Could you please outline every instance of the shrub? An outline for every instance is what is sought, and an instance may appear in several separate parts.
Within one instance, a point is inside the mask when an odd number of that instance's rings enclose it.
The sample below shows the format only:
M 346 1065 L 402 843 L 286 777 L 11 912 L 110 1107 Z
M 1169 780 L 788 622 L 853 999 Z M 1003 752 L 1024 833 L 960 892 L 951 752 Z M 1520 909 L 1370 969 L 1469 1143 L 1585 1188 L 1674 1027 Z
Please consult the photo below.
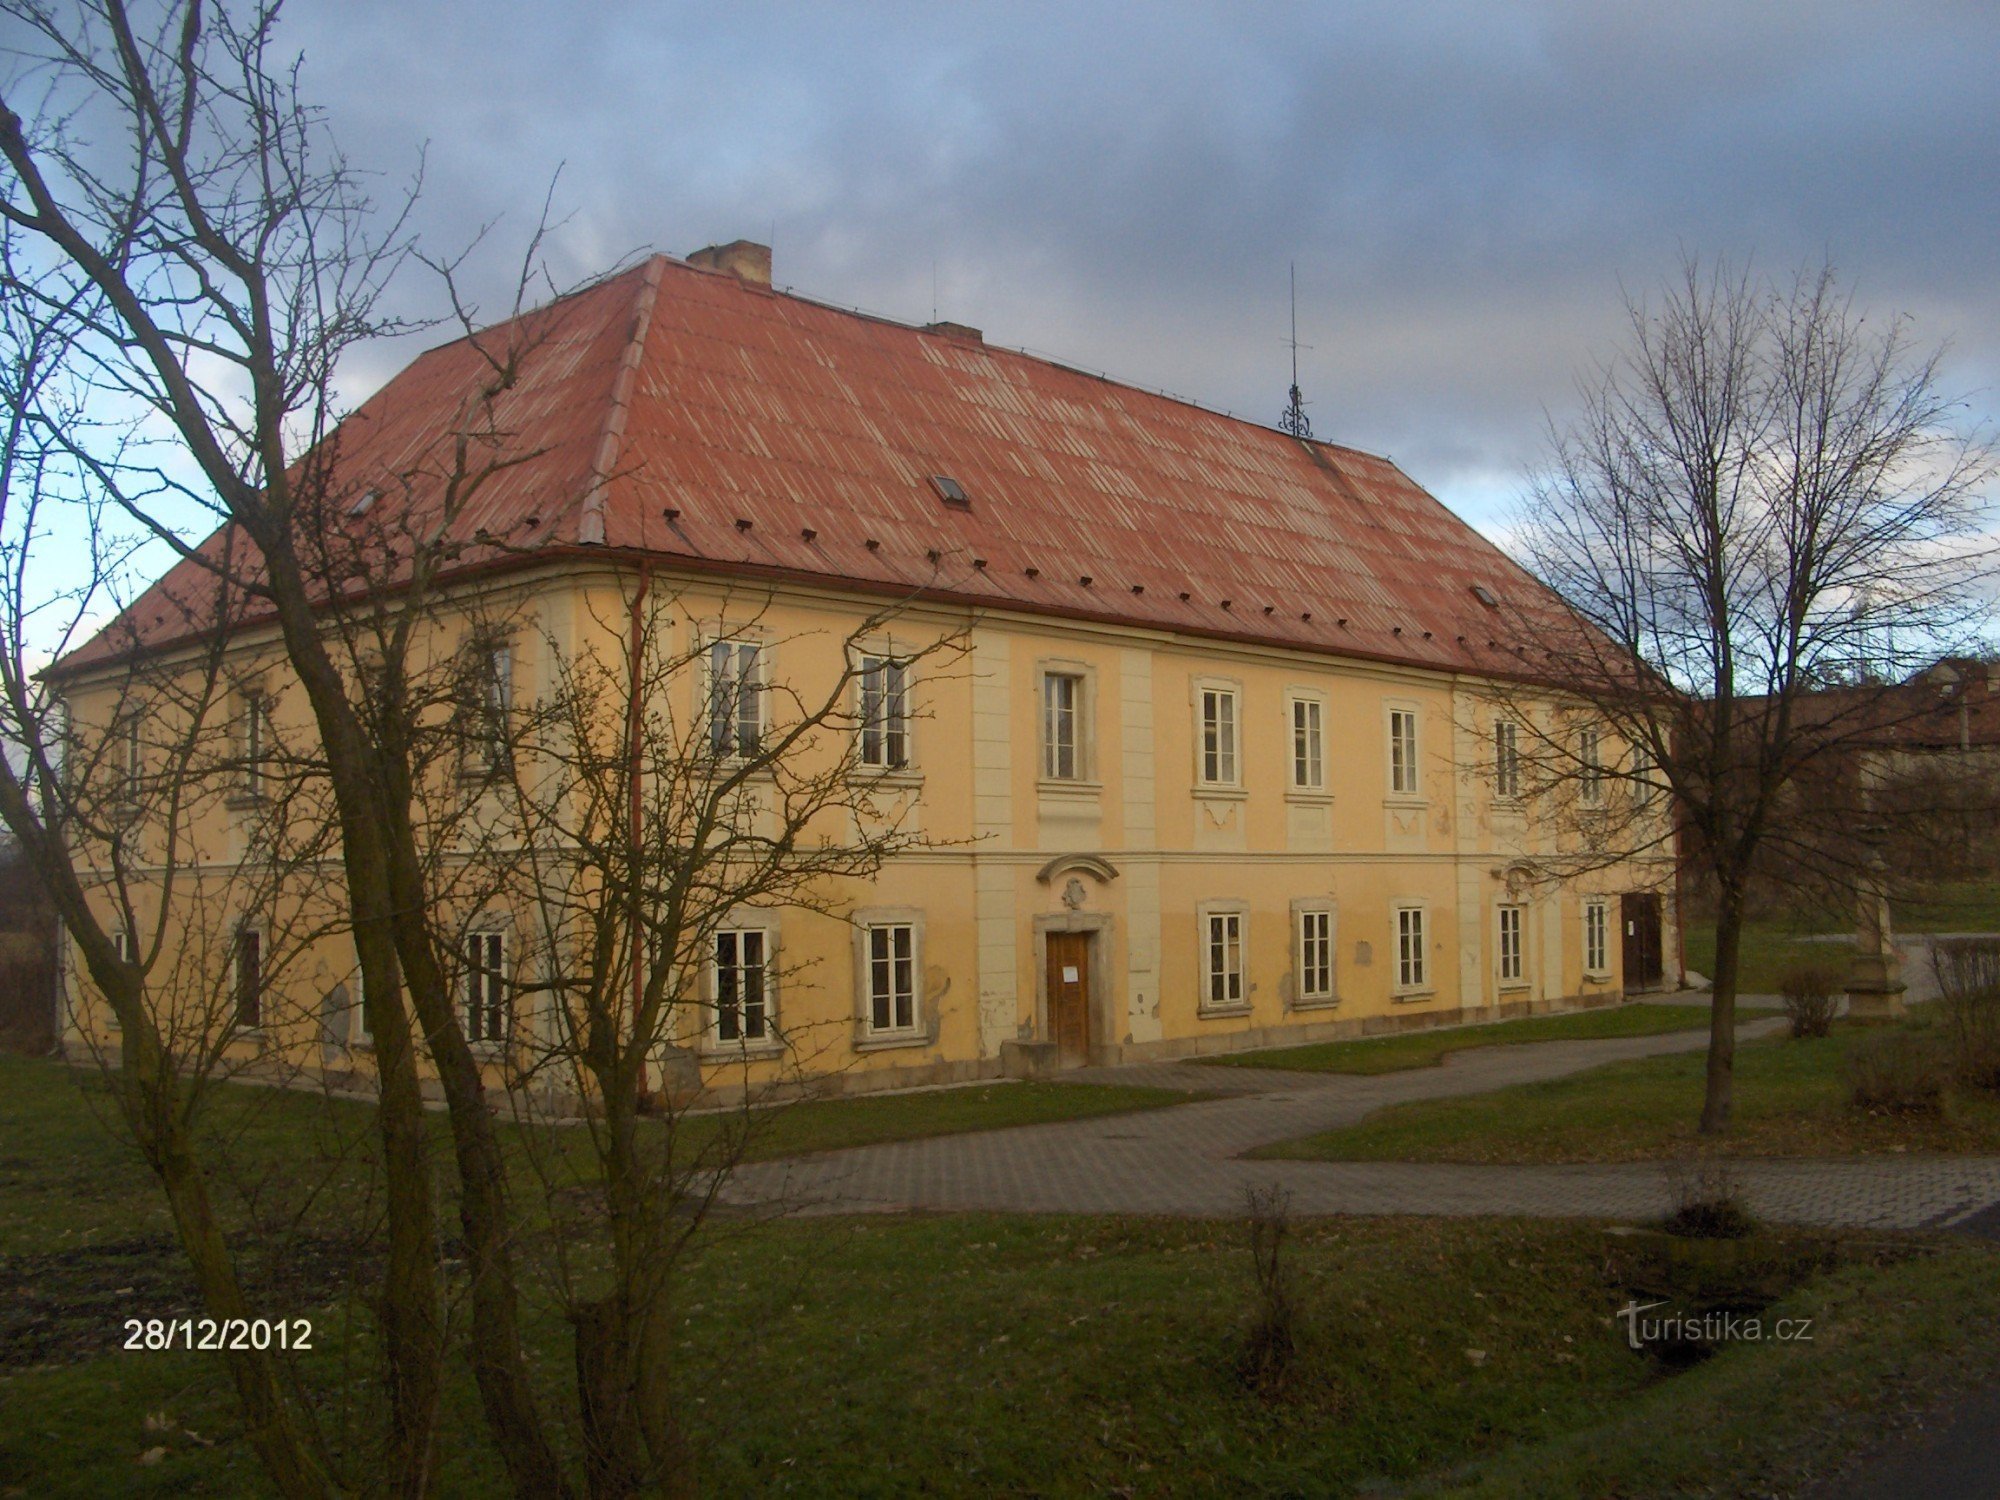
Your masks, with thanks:
M 1823 963 L 1800 963 L 1789 967 L 1782 975 L 1779 986 L 1793 1039 L 1823 1038 L 1829 1034 L 1840 996 L 1845 986 L 1845 975 L 1837 965 Z
M 1851 1104 L 1856 1108 L 1880 1114 L 1937 1114 L 1942 1108 L 1946 1062 L 1929 1038 L 1902 1031 L 1887 1031 L 1859 1038 L 1847 1057 Z
M 1295 1306 L 1281 1249 L 1289 1227 L 1290 1191 L 1276 1184 L 1265 1188 L 1252 1187 L 1246 1192 L 1248 1224 L 1256 1306 L 1240 1363 L 1240 1372 L 1246 1385 L 1262 1397 L 1271 1398 L 1280 1394 L 1297 1348 L 1294 1327 Z
M 1953 1070 L 1962 1084 L 1988 1090 L 2000 1090 L 2000 938 L 1941 939 L 1932 946 L 1932 961 L 1940 989 L 1941 1028 L 1950 1049 Z
M 1743 1239 L 1756 1232 L 1756 1221 L 1741 1196 L 1740 1186 L 1727 1162 L 1710 1157 L 1686 1157 L 1666 1163 L 1667 1186 L 1674 1205 L 1660 1226 L 1670 1235 L 1692 1239 Z

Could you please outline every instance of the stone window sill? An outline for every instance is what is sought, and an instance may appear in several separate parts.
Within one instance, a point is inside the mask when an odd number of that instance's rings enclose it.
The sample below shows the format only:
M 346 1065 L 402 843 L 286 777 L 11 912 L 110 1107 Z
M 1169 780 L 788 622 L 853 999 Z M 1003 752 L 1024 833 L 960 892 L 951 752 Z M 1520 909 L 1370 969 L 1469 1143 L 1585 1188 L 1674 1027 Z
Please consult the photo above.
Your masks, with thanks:
M 1224 784 L 1198 783 L 1192 788 L 1192 796 L 1198 799 L 1209 800 L 1246 800 L 1249 794 L 1247 788 L 1240 785 Z
M 1239 1004 L 1208 1006 L 1199 1007 L 1197 1011 L 1197 1019 L 1222 1019 L 1246 1017 L 1252 1014 L 1253 1007 L 1248 1002 Z
M 1336 798 L 1331 790 L 1302 788 L 1293 787 L 1286 791 L 1286 800 L 1290 802 L 1317 805 L 1331 805 Z
M 1437 992 L 1435 986 L 1416 989 L 1394 991 L 1391 997 L 1392 1003 L 1411 1003 L 1436 999 Z
M 1294 1011 L 1329 1010 L 1337 1008 L 1341 1003 L 1341 997 L 1337 995 L 1317 996 L 1294 1000 L 1289 1008 Z
M 738 1061 L 759 1061 L 782 1057 L 785 1049 L 782 1043 L 774 1040 L 763 1040 L 741 1044 L 724 1041 L 704 1042 L 696 1048 L 697 1059 L 705 1065 Z
M 928 1034 L 920 1031 L 907 1032 L 866 1034 L 856 1039 L 853 1045 L 856 1052 L 867 1053 L 912 1048 L 928 1048 L 933 1044 Z
M 1096 800 L 1101 796 L 1103 788 L 1101 782 L 1094 780 L 1044 777 L 1037 780 L 1037 791 L 1040 796 L 1053 799 Z

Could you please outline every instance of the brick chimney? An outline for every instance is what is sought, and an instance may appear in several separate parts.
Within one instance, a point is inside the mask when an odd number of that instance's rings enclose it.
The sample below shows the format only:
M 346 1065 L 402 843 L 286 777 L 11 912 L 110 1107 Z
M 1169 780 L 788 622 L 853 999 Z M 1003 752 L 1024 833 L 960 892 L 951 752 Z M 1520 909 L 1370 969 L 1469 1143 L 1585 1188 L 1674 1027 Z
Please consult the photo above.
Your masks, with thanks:
M 772 253 L 769 246 L 745 240 L 736 240 L 726 244 L 706 247 L 692 252 L 685 259 L 693 266 L 727 272 L 747 283 L 769 287 L 772 280 Z

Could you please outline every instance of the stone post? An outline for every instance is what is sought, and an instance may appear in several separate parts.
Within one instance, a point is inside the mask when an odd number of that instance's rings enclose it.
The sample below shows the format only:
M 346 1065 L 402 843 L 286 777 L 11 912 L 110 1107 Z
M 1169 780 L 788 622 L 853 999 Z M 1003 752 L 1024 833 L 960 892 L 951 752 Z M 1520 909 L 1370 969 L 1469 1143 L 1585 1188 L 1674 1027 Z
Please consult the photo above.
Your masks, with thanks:
M 1882 826 L 1871 822 L 1861 829 L 1867 850 L 1857 892 L 1856 945 L 1847 983 L 1847 1015 L 1857 1021 L 1884 1023 L 1898 1020 L 1906 1014 L 1903 998 L 1905 990 L 1901 959 L 1894 945 L 1886 886 L 1886 866 L 1881 852 Z

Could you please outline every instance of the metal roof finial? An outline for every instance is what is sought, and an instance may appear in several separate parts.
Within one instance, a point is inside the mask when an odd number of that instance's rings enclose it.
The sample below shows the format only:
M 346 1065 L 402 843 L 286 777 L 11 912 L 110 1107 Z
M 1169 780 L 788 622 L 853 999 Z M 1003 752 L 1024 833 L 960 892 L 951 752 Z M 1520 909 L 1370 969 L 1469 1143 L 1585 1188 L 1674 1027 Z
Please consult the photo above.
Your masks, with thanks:
M 1289 390 L 1289 401 L 1277 424 L 1280 429 L 1298 439 L 1311 439 L 1313 435 L 1309 419 L 1306 414 L 1298 381 L 1297 353 L 1301 346 L 1297 339 L 1296 312 L 1296 266 L 1294 261 L 1291 266 L 1291 335 L 1288 341 L 1292 356 L 1292 378 Z

